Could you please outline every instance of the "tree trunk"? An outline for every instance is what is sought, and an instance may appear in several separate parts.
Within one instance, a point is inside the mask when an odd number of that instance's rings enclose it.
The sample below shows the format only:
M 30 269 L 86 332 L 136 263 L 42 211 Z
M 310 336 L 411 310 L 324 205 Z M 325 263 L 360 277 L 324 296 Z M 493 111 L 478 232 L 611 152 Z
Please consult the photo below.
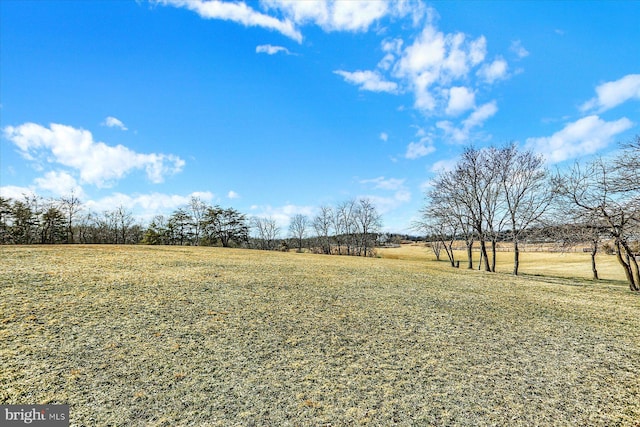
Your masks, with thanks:
M 486 243 L 483 238 L 480 241 L 481 253 L 481 257 L 484 264 L 485 271 L 490 272 L 491 270 L 487 253 Z
M 627 262 L 628 268 L 632 279 L 630 282 L 630 289 L 633 291 L 640 291 L 640 273 L 638 264 L 636 260 L 633 252 L 628 245 L 626 241 L 622 241 L 621 243 L 626 253 Z
M 473 269 L 473 242 L 474 244 L 473 240 L 466 242 L 467 251 L 468 259 L 468 269 Z
M 518 239 L 514 238 L 513 242 L 514 248 L 514 264 L 513 275 L 517 276 L 519 271 L 519 254 L 520 254 L 519 250 Z
M 453 250 L 452 248 L 453 242 L 448 243 L 443 241 L 442 242 L 443 246 L 449 260 L 452 267 L 455 267 L 455 260 Z
M 599 280 L 598 272 L 596 266 L 596 256 L 598 249 L 598 240 L 593 240 L 592 243 L 591 258 L 591 262 L 593 275 L 593 279 L 595 280 Z
M 492 249 L 492 254 L 491 271 L 493 272 L 497 271 L 495 270 L 496 266 L 496 249 L 497 243 L 495 239 L 492 239 L 491 243 Z
M 623 268 L 631 291 L 639 291 L 640 288 L 636 285 L 631 267 L 622 257 L 622 251 L 620 239 L 616 239 L 615 242 L 616 252 L 616 256 L 619 262 Z

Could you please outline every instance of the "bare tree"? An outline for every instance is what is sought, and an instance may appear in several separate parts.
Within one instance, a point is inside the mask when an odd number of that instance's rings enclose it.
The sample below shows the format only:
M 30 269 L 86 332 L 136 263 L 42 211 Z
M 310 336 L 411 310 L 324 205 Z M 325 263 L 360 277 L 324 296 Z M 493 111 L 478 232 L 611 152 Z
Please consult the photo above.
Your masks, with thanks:
M 68 195 L 60 198 L 61 208 L 66 218 L 66 223 L 67 243 L 74 243 L 74 220 L 77 214 L 81 211 L 82 207 L 81 200 L 77 197 L 73 191 Z
M 485 170 L 486 165 L 485 154 L 480 150 L 468 146 L 463 152 L 462 156 L 455 168 L 454 174 L 456 187 L 451 190 L 454 196 L 459 203 L 464 205 L 466 212 L 480 242 L 481 260 L 484 264 L 485 271 L 491 271 L 486 246 L 486 239 L 485 222 L 486 218 L 485 207 L 486 193 L 489 188 L 489 184 L 488 180 L 492 179 L 490 175 Z
M 119 205 L 113 212 L 116 229 L 116 245 L 120 240 L 121 244 L 125 244 L 131 240 L 127 238 L 129 234 L 130 228 L 135 224 L 135 219 L 132 212 L 124 207 L 123 205 Z
M 209 206 L 205 203 L 198 197 L 192 196 L 190 200 L 188 206 L 190 216 L 191 215 L 193 234 L 193 241 L 196 246 L 200 244 L 200 240 L 202 236 L 202 230 L 204 226 L 203 222 L 204 222 L 205 215 Z
M 289 227 L 289 232 L 292 237 L 296 240 L 298 248 L 298 252 L 302 252 L 303 242 L 307 234 L 310 224 L 310 220 L 306 215 L 300 214 L 295 214 L 291 219 Z
M 480 150 L 480 159 L 482 166 L 480 171 L 485 188 L 482 194 L 483 212 L 485 233 L 491 243 L 491 258 L 490 271 L 495 272 L 496 266 L 496 257 L 497 243 L 502 237 L 503 228 L 507 220 L 507 213 L 505 207 L 505 201 L 504 188 L 499 177 L 503 172 L 501 159 L 503 150 L 493 147 Z
M 636 198 L 640 189 L 640 135 L 636 135 L 631 141 L 622 144 L 622 151 L 614 160 L 614 165 L 618 183 L 618 191 L 634 193 Z
M 518 276 L 519 268 L 519 241 L 522 234 L 545 214 L 553 199 L 548 172 L 544 165 L 544 159 L 540 156 L 535 155 L 531 150 L 520 152 L 515 144 L 511 144 L 499 150 L 495 169 L 499 180 L 507 211 L 508 219 L 511 228 L 510 232 L 514 250 L 514 261 L 513 274 Z
M 323 254 L 331 254 L 331 236 L 333 212 L 332 206 L 320 206 L 320 210 L 314 219 L 312 224 L 317 236 Z
M 436 256 L 436 260 L 440 260 L 440 252 L 444 248 L 452 268 L 457 266 L 453 250 L 453 245 L 457 236 L 459 224 L 454 214 L 450 210 L 450 205 L 443 199 L 438 198 L 434 199 L 435 194 L 431 193 L 432 199 L 428 200 L 426 205 L 420 211 L 421 218 L 412 225 L 414 229 L 424 232 L 430 240 L 429 245 Z
M 558 174 L 554 179 L 557 193 L 572 202 L 576 207 L 588 214 L 593 215 L 606 227 L 609 234 L 613 239 L 617 259 L 624 271 L 631 291 L 640 291 L 640 273 L 635 255 L 630 245 L 629 239 L 638 223 L 640 209 L 638 198 L 620 189 L 620 179 L 613 167 L 602 159 L 597 159 L 583 167 L 577 163 L 565 174 Z
M 280 233 L 280 229 L 275 220 L 276 219 L 270 218 L 253 217 L 251 221 L 252 228 L 256 231 L 258 239 L 259 239 L 261 248 L 267 250 L 272 250 L 276 249 L 276 243 Z
M 358 200 L 356 211 L 354 215 L 360 237 L 360 247 L 365 257 L 372 254 L 371 248 L 375 245 L 375 237 L 382 226 L 382 219 L 372 202 L 368 198 L 363 198 Z
M 334 213 L 334 226 L 339 223 L 340 227 L 340 231 L 336 231 L 337 234 L 341 233 L 344 238 L 344 243 L 346 246 L 347 255 L 352 255 L 354 251 L 355 241 L 355 232 L 356 226 L 355 221 L 356 201 L 353 199 L 340 203 L 337 207 Z

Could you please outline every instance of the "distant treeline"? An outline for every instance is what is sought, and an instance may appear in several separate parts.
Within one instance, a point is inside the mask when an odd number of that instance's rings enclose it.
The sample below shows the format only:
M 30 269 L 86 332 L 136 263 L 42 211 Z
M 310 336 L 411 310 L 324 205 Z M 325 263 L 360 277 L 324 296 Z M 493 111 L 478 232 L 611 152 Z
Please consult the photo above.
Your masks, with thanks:
M 235 209 L 208 205 L 197 197 L 192 197 L 189 203 L 168 215 L 156 215 L 146 226 L 134 217 L 132 212 L 123 206 L 99 213 L 88 210 L 77 196 L 72 195 L 55 199 L 47 199 L 31 194 L 17 200 L 0 197 L 0 244 L 129 244 L 215 246 L 272 250 L 305 250 L 317 253 L 365 256 L 373 256 L 375 246 L 399 242 L 404 236 L 381 233 L 382 220 L 375 207 L 368 199 L 350 200 L 335 206 L 322 206 L 315 218 L 297 214 L 291 219 L 288 234 L 284 232 L 273 218 L 249 217 Z

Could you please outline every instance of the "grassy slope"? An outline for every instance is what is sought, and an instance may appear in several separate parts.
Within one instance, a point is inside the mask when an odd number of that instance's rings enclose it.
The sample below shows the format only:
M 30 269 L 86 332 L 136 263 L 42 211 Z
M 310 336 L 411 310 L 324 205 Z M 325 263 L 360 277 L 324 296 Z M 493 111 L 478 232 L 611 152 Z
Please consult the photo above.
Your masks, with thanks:
M 637 425 L 640 415 L 640 298 L 629 293 L 624 283 L 515 278 L 447 268 L 445 263 L 392 259 L 371 259 L 205 248 L 93 246 L 91 247 L 2 247 L 0 266 L 0 403 L 70 403 L 72 425 L 387 425 L 395 423 L 402 425 Z

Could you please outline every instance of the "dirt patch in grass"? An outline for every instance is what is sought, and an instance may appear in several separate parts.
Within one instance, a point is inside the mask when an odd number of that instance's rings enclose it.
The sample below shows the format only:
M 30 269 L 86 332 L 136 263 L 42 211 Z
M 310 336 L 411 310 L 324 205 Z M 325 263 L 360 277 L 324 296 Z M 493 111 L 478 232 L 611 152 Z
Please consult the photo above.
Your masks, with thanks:
M 636 425 L 640 417 L 640 299 L 626 291 L 626 284 L 536 280 L 462 270 L 451 271 L 444 265 L 407 261 L 204 248 L 92 246 L 3 247 L 0 274 L 2 297 L 0 304 L 0 403 L 69 403 L 72 425 L 533 425 Z

